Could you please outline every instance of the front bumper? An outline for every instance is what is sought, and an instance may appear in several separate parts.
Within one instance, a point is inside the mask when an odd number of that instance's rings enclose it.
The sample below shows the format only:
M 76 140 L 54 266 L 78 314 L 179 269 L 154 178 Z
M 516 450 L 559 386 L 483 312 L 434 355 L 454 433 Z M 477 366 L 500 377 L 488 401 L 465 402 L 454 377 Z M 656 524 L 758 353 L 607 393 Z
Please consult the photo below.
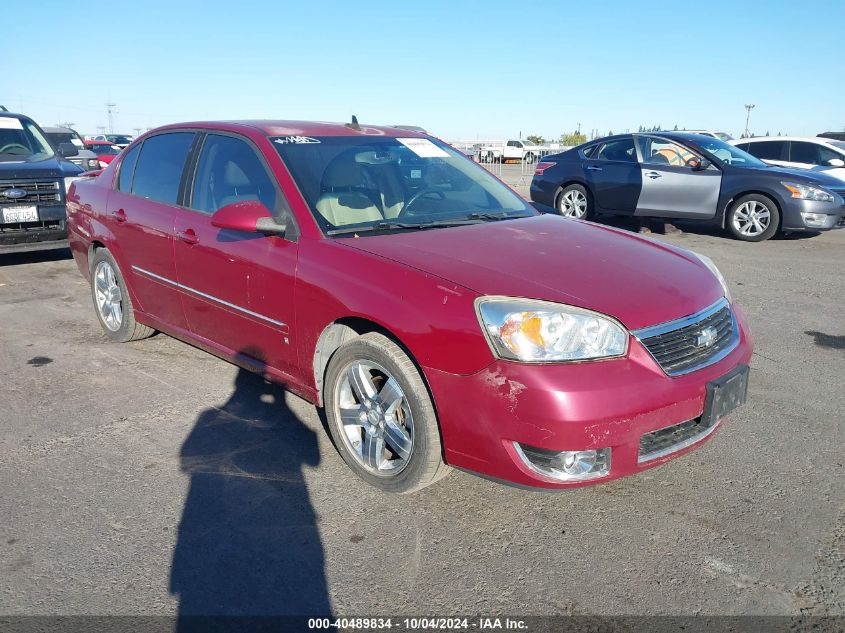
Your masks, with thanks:
M 524 486 L 557 489 L 600 483 L 648 469 L 691 451 L 713 435 L 712 431 L 701 435 L 697 440 L 665 455 L 643 462 L 639 462 L 640 440 L 644 434 L 700 417 L 704 409 L 707 383 L 726 374 L 741 364 L 749 365 L 752 348 L 747 322 L 741 311 L 733 305 L 740 333 L 738 346 L 719 362 L 688 374 L 674 377 L 667 376 L 644 347 L 632 336 L 628 355 L 621 359 L 558 365 L 529 365 L 498 360 L 476 374 L 462 376 L 424 368 L 438 410 L 447 463 L 488 477 Z M 564 482 L 545 477 L 527 466 L 514 447 L 514 442 L 551 451 L 575 451 L 612 448 L 611 468 L 606 476 L 575 482 Z
M 64 205 L 38 206 L 39 221 L 19 224 L 6 224 L 0 223 L 0 251 L 5 252 L 14 251 L 19 252 L 67 247 L 67 228 L 66 213 Z
M 807 200 L 788 199 L 782 223 L 782 229 L 792 231 L 823 231 L 841 228 L 845 228 L 845 204 Z

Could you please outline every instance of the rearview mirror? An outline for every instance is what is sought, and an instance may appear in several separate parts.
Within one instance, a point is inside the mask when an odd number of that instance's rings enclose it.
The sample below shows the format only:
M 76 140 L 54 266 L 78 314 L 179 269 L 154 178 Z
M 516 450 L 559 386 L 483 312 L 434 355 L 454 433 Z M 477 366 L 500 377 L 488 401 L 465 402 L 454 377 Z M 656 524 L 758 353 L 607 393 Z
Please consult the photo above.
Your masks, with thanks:
M 218 209 L 212 216 L 211 222 L 213 226 L 222 229 L 227 229 L 241 232 L 258 233 L 283 236 L 286 231 L 286 224 L 280 224 L 274 220 L 269 210 L 260 202 L 256 200 L 245 200 L 226 205 Z
M 58 152 L 62 157 L 67 158 L 73 157 L 78 155 L 78 149 L 74 144 L 65 142 L 58 145 Z
M 836 158 L 827 161 L 829 166 L 838 168 L 845 167 L 845 160 Z

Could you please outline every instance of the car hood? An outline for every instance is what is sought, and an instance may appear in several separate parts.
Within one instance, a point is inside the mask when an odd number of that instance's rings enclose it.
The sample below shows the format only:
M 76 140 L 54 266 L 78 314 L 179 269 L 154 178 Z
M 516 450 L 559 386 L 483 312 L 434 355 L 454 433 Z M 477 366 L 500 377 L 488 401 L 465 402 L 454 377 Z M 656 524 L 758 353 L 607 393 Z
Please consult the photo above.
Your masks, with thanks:
M 689 315 L 717 301 L 724 294 L 721 285 L 708 268 L 689 252 L 634 234 L 595 224 L 549 215 L 456 227 L 339 239 L 350 247 L 410 266 L 465 287 L 481 295 L 501 295 L 547 300 L 581 307 L 613 316 L 630 329 L 645 327 Z
M 801 184 L 805 184 L 826 187 L 836 187 L 841 186 L 842 181 L 834 176 L 827 174 L 822 171 L 807 169 L 786 167 L 772 165 L 767 168 L 759 168 L 760 171 L 773 177 L 780 178 L 786 177 L 797 180 Z
M 0 161 L 0 179 L 35 178 L 60 178 L 70 176 L 75 176 L 83 172 L 80 167 L 64 159 L 55 157 L 38 161 Z

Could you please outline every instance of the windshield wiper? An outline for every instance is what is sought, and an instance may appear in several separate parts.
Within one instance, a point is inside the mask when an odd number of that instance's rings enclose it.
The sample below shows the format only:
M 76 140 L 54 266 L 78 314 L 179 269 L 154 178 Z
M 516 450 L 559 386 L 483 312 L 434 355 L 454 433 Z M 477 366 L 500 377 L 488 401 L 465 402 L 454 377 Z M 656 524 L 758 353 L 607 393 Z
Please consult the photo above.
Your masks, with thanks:
M 495 221 L 531 217 L 530 215 L 508 215 L 504 213 L 472 213 L 464 217 L 446 220 L 441 220 L 419 223 L 412 223 L 396 221 L 384 221 L 365 226 L 332 229 L 327 231 L 326 235 L 331 236 L 366 232 L 396 230 L 418 230 L 459 226 L 476 224 L 487 221 Z

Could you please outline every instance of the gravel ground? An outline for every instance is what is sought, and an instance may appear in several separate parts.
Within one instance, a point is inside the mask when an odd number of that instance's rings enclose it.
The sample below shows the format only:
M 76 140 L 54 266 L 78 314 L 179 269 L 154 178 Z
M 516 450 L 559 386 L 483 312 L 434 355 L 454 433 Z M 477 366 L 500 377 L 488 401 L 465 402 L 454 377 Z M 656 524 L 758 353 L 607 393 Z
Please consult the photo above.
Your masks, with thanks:
M 711 230 L 659 238 L 708 254 L 720 266 L 749 317 L 756 341 L 749 401 L 706 447 L 641 476 L 553 495 L 512 489 L 459 471 L 413 497 L 386 496 L 358 482 L 331 447 L 315 407 L 216 358 L 167 336 L 121 345 L 106 343 L 95 319 L 87 287 L 66 251 L 0 256 L 0 385 L 0 614 L 121 614 L 329 612 L 337 615 L 386 613 L 449 615 L 458 613 L 573 614 L 845 614 L 845 488 L 842 484 L 845 356 L 845 232 L 745 245 Z

